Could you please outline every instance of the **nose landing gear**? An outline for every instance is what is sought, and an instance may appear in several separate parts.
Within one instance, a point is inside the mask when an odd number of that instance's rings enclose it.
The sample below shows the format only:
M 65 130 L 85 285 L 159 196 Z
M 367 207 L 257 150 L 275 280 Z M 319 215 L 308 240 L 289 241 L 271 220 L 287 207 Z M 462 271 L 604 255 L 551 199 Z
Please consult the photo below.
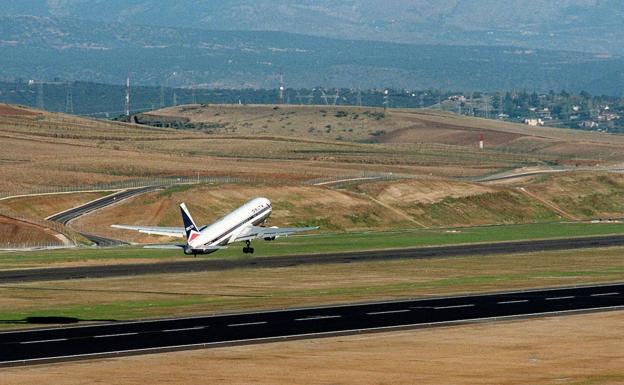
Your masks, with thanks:
M 243 248 L 243 253 L 246 254 L 253 254 L 254 252 L 254 248 L 250 247 L 251 245 L 251 243 L 248 239 L 246 242 L 245 240 L 246 247 Z

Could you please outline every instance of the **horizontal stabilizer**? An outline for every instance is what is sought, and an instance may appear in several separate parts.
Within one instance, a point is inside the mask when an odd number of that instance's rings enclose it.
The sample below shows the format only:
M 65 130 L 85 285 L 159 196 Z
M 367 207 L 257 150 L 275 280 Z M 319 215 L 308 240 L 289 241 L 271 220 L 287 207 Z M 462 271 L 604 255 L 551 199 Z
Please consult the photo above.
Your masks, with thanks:
M 158 244 L 154 245 L 146 245 L 142 248 L 149 249 L 174 249 L 176 250 L 183 249 L 187 246 L 185 245 L 184 245 L 164 244 Z
M 160 235 L 173 237 L 184 238 L 185 236 L 185 229 L 181 227 L 157 227 L 139 226 L 117 225 L 111 225 L 111 227 L 119 229 L 130 230 L 152 235 Z
M 309 227 L 289 228 L 267 227 L 249 226 L 239 233 L 231 242 L 246 241 L 250 241 L 254 239 L 271 238 L 275 238 L 284 237 L 297 233 L 311 231 L 320 229 L 317 227 Z

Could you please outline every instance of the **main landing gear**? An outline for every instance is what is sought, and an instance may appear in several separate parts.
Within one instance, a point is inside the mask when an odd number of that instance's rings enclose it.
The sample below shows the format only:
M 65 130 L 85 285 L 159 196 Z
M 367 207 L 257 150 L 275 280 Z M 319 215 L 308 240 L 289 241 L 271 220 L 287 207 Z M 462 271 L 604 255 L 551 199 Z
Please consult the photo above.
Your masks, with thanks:
M 248 239 L 246 242 L 245 240 L 246 247 L 243 248 L 243 253 L 246 254 L 253 254 L 254 252 L 254 248 L 250 247 L 251 245 L 251 243 Z

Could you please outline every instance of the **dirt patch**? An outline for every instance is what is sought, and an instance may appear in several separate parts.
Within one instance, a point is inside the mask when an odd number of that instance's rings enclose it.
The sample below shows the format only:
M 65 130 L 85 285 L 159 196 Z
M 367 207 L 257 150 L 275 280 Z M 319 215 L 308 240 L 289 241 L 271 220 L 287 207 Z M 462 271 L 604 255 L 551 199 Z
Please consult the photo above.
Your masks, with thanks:
M 69 385 L 99 383 L 134 384 L 138 383 L 161 384 L 316 384 L 440 384 L 473 385 L 492 384 L 523 385 L 580 384 L 614 385 L 624 383 L 624 312 L 612 312 L 448 327 L 286 342 L 151 355 L 3 369 L 3 383 L 8 385 L 42 383 Z
M 4 200 L 0 201 L 0 208 L 5 208 L 24 216 L 32 218 L 43 219 L 49 216 L 71 208 L 76 207 L 109 194 L 109 192 L 93 192 L 91 193 L 79 193 L 65 194 L 43 195 L 22 197 Z
M 31 116 L 40 115 L 40 113 L 39 113 L 25 109 L 12 106 L 8 105 L 0 104 L 0 116 Z
M 575 217 L 582 219 L 611 219 L 624 217 L 624 207 L 621 203 L 624 199 L 624 175 L 615 173 L 601 173 L 580 172 L 542 176 L 526 183 L 525 189 L 551 202 Z
M 372 194 L 378 199 L 385 203 L 392 204 L 402 203 L 402 204 L 415 202 L 422 203 L 434 203 L 448 197 L 457 198 L 494 192 L 495 190 L 486 186 L 472 183 L 467 183 L 441 179 L 419 179 L 414 181 L 396 182 L 370 183 L 361 185 L 360 188 L 365 191 Z
M 57 236 L 58 234 L 49 229 L 44 228 L 39 226 L 0 215 L 0 247 L 31 246 L 47 245 L 50 246 L 59 246 L 65 243 Z
M 370 183 L 361 184 L 355 188 L 410 216 L 417 222 L 426 226 L 462 226 L 513 223 L 522 223 L 558 219 L 558 213 L 551 208 L 538 201 L 524 196 L 519 192 L 506 187 L 488 186 L 481 184 L 431 178 L 408 181 L 398 181 Z

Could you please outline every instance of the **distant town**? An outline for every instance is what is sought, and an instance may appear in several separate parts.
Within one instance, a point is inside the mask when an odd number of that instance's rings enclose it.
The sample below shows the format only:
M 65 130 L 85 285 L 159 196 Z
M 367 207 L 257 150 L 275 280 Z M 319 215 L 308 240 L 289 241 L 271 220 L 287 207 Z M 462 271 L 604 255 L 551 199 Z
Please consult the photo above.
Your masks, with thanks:
M 423 108 L 438 109 L 463 115 L 521 123 L 531 126 L 551 126 L 603 132 L 624 133 L 624 98 L 611 96 L 597 96 L 584 92 L 551 91 L 545 93 L 522 91 L 496 92 L 460 92 L 435 89 L 419 90 L 332 88 L 292 89 L 280 84 L 274 89 L 217 89 L 196 87 L 176 88 L 162 86 L 135 86 L 80 82 L 68 82 L 57 79 L 53 81 L 22 80 L 0 83 L 0 103 L 18 104 L 47 110 L 108 119 L 121 119 L 128 115 L 170 106 L 189 104 L 280 104 L 303 105 L 348 105 L 390 108 Z

